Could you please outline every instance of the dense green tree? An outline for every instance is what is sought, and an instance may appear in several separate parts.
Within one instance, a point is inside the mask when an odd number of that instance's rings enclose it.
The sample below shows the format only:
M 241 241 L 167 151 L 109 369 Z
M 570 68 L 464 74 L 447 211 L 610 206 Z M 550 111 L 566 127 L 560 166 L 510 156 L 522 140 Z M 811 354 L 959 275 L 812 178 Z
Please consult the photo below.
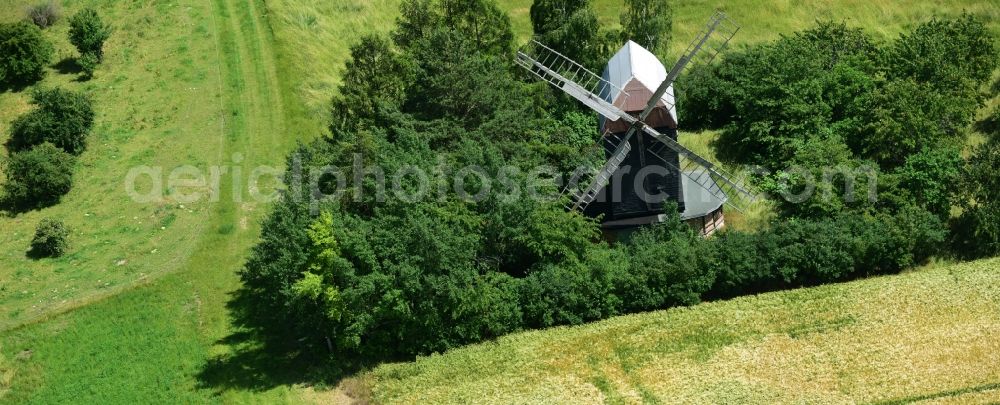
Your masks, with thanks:
M 595 13 L 591 7 L 589 0 L 535 0 L 530 9 L 530 15 L 534 34 L 536 40 L 590 69 L 599 72 L 604 63 L 610 55 L 602 54 L 602 50 L 613 48 L 604 43 L 606 39 L 601 33 L 601 28 Z
M 978 147 L 963 171 L 963 179 L 960 184 L 963 210 L 963 214 L 953 223 L 955 251 L 959 256 L 969 258 L 992 256 L 1000 254 L 1000 140 L 996 139 Z
M 30 254 L 35 257 L 59 257 L 65 254 L 69 248 L 68 237 L 69 239 L 69 230 L 62 221 L 56 220 L 49 218 L 45 218 L 40 221 L 31 242 Z
M 891 169 L 904 164 L 910 156 L 929 148 L 945 147 L 961 143 L 966 135 L 965 129 L 972 122 L 976 109 L 976 102 L 972 99 L 949 93 L 932 91 L 926 86 L 910 80 L 899 80 L 885 83 L 876 91 L 868 93 L 866 102 L 867 108 L 861 109 L 856 116 L 856 128 L 848 142 L 859 156 L 872 159 L 884 168 Z
M 432 30 L 412 46 L 412 54 L 422 79 L 415 81 L 409 93 L 404 109 L 425 120 L 449 118 L 458 121 L 467 129 L 474 129 L 499 111 L 513 108 L 512 104 L 518 101 L 517 93 L 522 85 L 516 82 L 513 77 L 508 56 L 475 51 L 477 46 L 464 34 L 454 30 L 439 28 Z
M 766 191 L 795 194 L 809 186 L 809 179 L 819 179 L 826 173 L 869 167 L 880 175 L 877 204 L 855 203 L 839 198 L 813 198 L 805 201 L 781 202 L 783 215 L 816 218 L 852 210 L 897 212 L 912 204 L 945 219 L 955 198 L 958 157 L 955 149 L 964 143 L 968 128 L 980 103 L 975 87 L 984 81 L 981 68 L 991 72 L 995 62 L 981 56 L 993 53 L 992 42 L 980 23 L 968 16 L 950 20 L 932 20 L 890 44 L 881 48 L 865 33 L 842 24 L 821 22 L 815 27 L 777 41 L 727 53 L 720 64 L 697 69 L 682 79 L 680 107 L 694 127 L 723 128 L 716 146 L 722 157 L 743 163 L 761 165 L 776 174 L 765 177 L 760 184 Z M 844 183 L 818 182 L 816 196 L 842 195 Z M 791 172 L 778 172 L 788 167 L 796 168 Z M 958 55 L 953 61 L 945 54 Z
M 54 52 L 53 46 L 44 36 L 41 29 L 28 22 L 0 23 L 0 84 L 12 84 L 29 83 L 40 79 L 44 76 L 45 68 L 52 59 Z
M 412 77 L 412 68 L 404 56 L 393 50 L 390 42 L 376 35 L 367 35 L 362 37 L 359 43 L 352 45 L 350 50 L 351 56 L 347 63 L 340 88 L 340 94 L 334 98 L 332 109 L 332 130 L 352 130 L 363 127 L 374 117 L 378 108 L 397 108 L 403 102 L 405 91 Z
M 442 21 L 450 28 L 461 33 L 470 40 L 476 49 L 484 53 L 503 56 L 509 56 L 513 48 L 514 37 L 510 20 L 506 13 L 493 1 L 487 0 L 442 0 L 443 16 Z
M 966 86 L 974 88 L 987 81 L 997 65 L 997 50 L 992 37 L 983 22 L 968 13 L 953 19 L 933 18 L 927 22 L 920 24 L 909 33 L 905 33 L 885 51 L 884 73 L 890 78 L 911 79 L 928 87 L 927 92 L 932 90 L 949 92 L 962 91 L 961 87 Z
M 434 29 L 445 29 L 460 33 L 462 37 L 474 44 L 470 51 L 507 56 L 513 48 L 513 34 L 509 17 L 491 0 L 405 0 L 401 6 L 401 15 L 392 34 L 394 42 L 401 47 L 406 48 L 412 45 L 419 39 L 427 37 Z
M 734 122 L 740 126 L 735 130 L 746 131 L 743 124 L 761 127 L 758 131 L 793 130 L 799 128 L 782 118 L 786 111 L 802 111 L 813 121 L 813 116 L 825 122 L 830 119 L 825 110 L 828 106 L 833 117 L 841 118 L 857 100 L 873 87 L 871 75 L 877 70 L 876 60 L 879 52 L 870 36 L 858 29 L 849 28 L 845 24 L 821 21 L 816 26 L 775 41 L 725 53 L 721 58 L 721 63 L 697 66 L 681 78 L 678 84 L 680 99 L 678 105 L 685 120 L 685 125 L 697 128 L 720 128 Z M 776 111 L 780 114 L 773 120 L 764 119 Z M 819 108 L 813 110 L 803 103 L 816 104 Z
M 541 181 L 528 172 L 544 166 L 559 174 L 601 157 L 586 152 L 594 140 L 595 117 L 565 103 L 543 84 L 522 82 L 511 60 L 512 33 L 493 3 L 443 0 L 407 0 L 391 41 L 368 36 L 354 50 L 337 100 L 331 134 L 299 147 L 288 159 L 283 196 L 263 224 L 263 234 L 240 275 L 245 285 L 240 297 L 253 297 L 235 311 L 239 321 L 297 352 L 321 359 L 334 368 L 426 354 L 525 328 L 581 323 L 624 313 L 696 303 L 705 295 L 724 296 L 888 273 L 922 262 L 940 240 L 940 219 L 921 208 L 936 206 L 950 172 L 943 166 L 951 155 L 931 153 L 903 161 L 890 177 L 903 187 L 930 191 L 926 200 L 882 211 L 839 197 L 847 185 L 842 181 L 816 192 L 837 197 L 784 211 L 799 218 L 780 222 L 758 234 L 725 233 L 714 239 L 699 238 L 672 211 L 667 223 L 643 229 L 613 244 L 602 241 L 599 222 L 563 208 L 560 200 L 532 200 L 527 182 L 553 197 L 558 191 L 555 182 Z M 885 79 L 877 75 L 875 52 L 864 34 L 831 23 L 761 48 L 752 48 L 732 56 L 710 75 L 718 84 L 735 80 L 740 84 L 719 95 L 734 113 L 723 120 L 751 149 L 747 155 L 782 164 L 796 164 L 820 176 L 828 165 L 857 169 L 866 163 L 846 140 L 865 124 L 857 120 Z M 608 32 L 571 32 L 592 23 L 586 1 L 537 1 L 531 12 L 537 36 L 605 38 Z M 316 177 L 307 168 L 339 168 L 349 174 L 356 165 L 368 168 L 346 194 L 334 199 L 339 180 L 332 173 Z M 735 77 L 734 62 L 764 74 L 762 84 Z M 427 175 L 394 178 L 400 171 L 417 169 Z M 576 50 L 586 57 L 594 54 L 584 46 Z
M 15 211 L 49 206 L 54 204 L 71 189 L 75 162 L 75 158 L 50 143 L 45 143 L 26 151 L 14 153 L 6 160 L 4 167 L 7 179 L 3 186 L 4 194 L 4 201 L 9 208 Z
M 32 93 L 32 103 L 37 107 L 30 112 L 15 119 L 11 126 L 11 136 L 7 143 L 8 148 L 14 151 L 24 150 L 45 142 L 51 143 L 74 155 L 78 155 L 85 150 L 87 137 L 94 122 L 94 111 L 89 98 L 83 94 L 58 88 L 37 90 Z
M 897 211 L 906 206 L 913 205 L 932 213 L 944 220 L 950 216 L 952 206 L 961 190 L 963 161 L 959 149 L 951 146 L 951 148 L 927 148 L 908 157 L 905 163 L 897 169 L 884 175 L 880 187 L 880 204 Z
M 81 55 L 93 55 L 99 60 L 103 59 L 104 52 L 103 48 L 105 41 L 111 36 L 112 29 L 102 21 L 97 11 L 91 8 L 84 8 L 73 15 L 70 19 L 70 24 L 69 37 L 70 41 L 78 50 Z
M 625 7 L 621 14 L 620 19 L 622 30 L 623 42 L 631 39 L 657 55 L 661 55 L 668 50 L 669 44 L 672 37 L 673 11 L 667 0 L 625 0 Z

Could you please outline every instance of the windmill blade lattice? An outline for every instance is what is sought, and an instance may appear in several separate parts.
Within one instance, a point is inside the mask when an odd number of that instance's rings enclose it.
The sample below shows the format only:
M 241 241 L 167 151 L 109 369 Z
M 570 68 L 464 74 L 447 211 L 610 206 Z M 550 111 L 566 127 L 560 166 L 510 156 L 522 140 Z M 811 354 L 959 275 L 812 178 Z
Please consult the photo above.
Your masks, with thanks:
M 742 207 L 729 196 L 743 195 L 745 199 L 752 201 L 756 199 L 756 195 L 747 184 L 745 179 L 731 175 L 713 163 L 691 151 L 679 143 L 647 126 L 643 126 L 643 131 L 655 138 L 659 143 L 655 146 L 650 148 L 650 152 L 661 161 L 690 179 L 717 198 L 743 213 Z M 677 153 L 680 159 L 677 165 L 662 156 L 665 149 L 670 149 Z
M 604 165 L 591 174 L 589 181 L 582 183 L 582 177 L 588 175 L 578 170 L 564 191 L 571 197 L 567 209 L 583 210 L 596 198 L 631 151 L 630 139 L 640 129 L 659 141 L 657 149 L 649 149 L 654 155 L 716 197 L 737 209 L 742 210 L 730 196 L 738 193 L 753 199 L 754 195 L 744 181 L 727 174 L 711 162 L 650 127 L 643 121 L 661 101 L 665 93 L 684 69 L 690 65 L 708 64 L 723 50 L 740 28 L 721 12 L 716 12 L 709 20 L 705 27 L 693 40 L 653 94 L 644 110 L 636 117 L 607 101 L 612 94 L 620 102 L 629 95 L 621 89 L 556 51 L 536 41 L 531 41 L 517 53 L 516 62 L 537 76 L 570 95 L 611 121 L 621 120 L 629 124 L 630 128 L 625 135 L 611 138 L 605 133 L 599 142 L 605 144 L 610 141 L 615 145 Z M 676 166 L 662 155 L 666 147 L 679 154 L 679 162 Z M 673 109 L 674 105 L 666 105 L 666 109 Z M 579 184 L 588 184 L 582 189 Z
M 621 94 L 627 98 L 628 94 L 621 89 L 582 66 L 558 52 L 536 41 L 532 40 L 517 52 L 516 62 L 532 73 L 580 101 L 609 120 L 617 121 L 627 114 L 605 100 L 604 96 L 608 94 Z
M 665 79 L 651 97 L 646 108 L 639 116 L 639 121 L 644 120 L 662 98 L 665 92 L 688 66 L 706 65 L 712 62 L 718 54 L 722 52 L 741 27 L 728 18 L 725 13 L 718 11 L 709 19 L 707 24 L 689 44 L 679 59 L 667 74 Z M 674 105 L 663 101 L 668 109 L 673 109 Z
M 602 189 L 607 186 L 612 176 L 616 172 L 631 150 L 630 139 L 636 131 L 632 129 L 622 136 L 609 132 L 602 135 L 598 143 L 601 153 L 610 156 L 601 167 L 595 169 L 582 167 L 577 169 L 569 181 L 562 194 L 569 197 L 569 201 L 566 206 L 567 209 L 583 211 L 596 199 Z M 584 183 L 586 187 L 581 188 Z

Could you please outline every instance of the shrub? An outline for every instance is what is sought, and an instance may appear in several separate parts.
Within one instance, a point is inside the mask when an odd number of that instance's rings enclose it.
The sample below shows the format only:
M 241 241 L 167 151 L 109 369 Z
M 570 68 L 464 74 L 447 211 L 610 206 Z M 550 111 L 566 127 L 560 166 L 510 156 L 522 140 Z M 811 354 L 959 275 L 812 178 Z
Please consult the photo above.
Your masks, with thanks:
M 54 24 L 61 16 L 61 9 L 58 3 L 54 0 L 50 0 L 48 1 L 31 6 L 27 10 L 27 19 L 40 28 L 44 29 Z
M 770 291 L 780 288 L 783 284 L 779 276 L 773 269 L 774 257 L 771 256 L 779 250 L 776 238 L 771 237 L 767 231 L 755 234 L 733 231 L 725 231 L 708 241 L 718 260 L 716 268 L 716 280 L 709 295 L 714 298 L 731 297 L 743 294 L 751 294 Z
M 616 284 L 621 286 L 630 275 L 627 255 L 622 250 L 592 249 L 584 263 L 570 262 L 558 264 L 549 264 L 533 272 L 520 283 L 519 300 L 524 314 L 525 326 L 539 328 L 565 324 L 577 324 L 606 318 L 622 313 L 622 302 L 615 290 Z
M 3 187 L 5 192 L 5 202 L 14 209 L 28 209 L 48 206 L 58 202 L 61 197 L 69 191 L 72 185 L 73 169 L 75 158 L 50 143 L 44 143 L 28 151 L 16 153 L 10 156 L 6 163 L 7 180 Z
M 19 22 L 7 24 L 0 24 L 0 83 L 12 84 L 29 83 L 41 79 L 45 72 L 44 68 L 49 64 L 54 53 L 54 47 L 44 36 L 40 28 L 27 22 Z
M 645 228 L 636 233 L 628 243 L 627 248 L 630 266 L 628 276 L 617 281 L 615 293 L 622 301 L 625 312 L 637 312 L 679 305 L 689 305 L 699 303 L 703 293 L 711 288 L 715 278 L 714 269 L 714 257 L 700 238 L 694 235 L 690 228 L 679 222 L 678 217 L 674 215 L 674 220 L 666 223 Z M 675 212 L 673 208 L 667 207 L 666 212 Z
M 87 79 L 92 78 L 100 62 L 96 56 L 92 53 L 88 53 L 81 56 L 77 61 L 84 74 Z
M 954 237 L 953 244 L 957 255 L 966 258 L 986 257 L 1000 254 L 1000 139 L 995 139 L 979 147 L 969 160 L 963 174 L 963 180 L 961 185 L 964 213 L 953 223 Z
M 45 142 L 49 142 L 76 156 L 83 152 L 86 146 L 86 139 L 94 121 L 94 112 L 89 98 L 82 94 L 57 88 L 46 90 L 37 90 L 32 95 L 36 109 L 16 119 L 11 125 L 11 135 L 7 145 L 13 151 L 25 150 Z
M 992 36 L 984 23 L 968 13 L 958 18 L 950 19 L 941 19 L 935 18 L 919 25 L 911 32 L 903 35 L 886 50 L 884 67 L 886 75 L 892 78 L 909 78 L 928 85 L 936 90 L 950 91 L 955 87 L 968 81 L 972 87 L 976 87 L 990 78 L 991 73 L 997 65 L 996 47 Z M 925 89 L 926 94 L 935 90 Z
M 717 278 L 709 296 L 724 297 L 839 281 L 876 274 L 891 274 L 912 266 L 922 264 L 941 251 L 940 247 L 946 236 L 946 230 L 937 216 L 917 207 L 910 206 L 894 215 L 843 214 L 832 218 L 810 220 L 794 219 L 776 224 L 768 230 L 755 234 L 727 231 L 710 241 L 717 258 Z
M 103 47 L 104 43 L 111 34 L 111 28 L 104 24 L 97 12 L 90 8 L 85 8 L 74 15 L 70 20 L 70 29 L 69 33 L 70 41 L 78 50 L 81 55 L 92 54 L 98 60 L 103 60 Z
M 63 222 L 49 218 L 45 218 L 40 221 L 32 240 L 30 254 L 36 257 L 57 257 L 61 256 L 67 252 L 69 246 L 68 242 L 69 232 Z

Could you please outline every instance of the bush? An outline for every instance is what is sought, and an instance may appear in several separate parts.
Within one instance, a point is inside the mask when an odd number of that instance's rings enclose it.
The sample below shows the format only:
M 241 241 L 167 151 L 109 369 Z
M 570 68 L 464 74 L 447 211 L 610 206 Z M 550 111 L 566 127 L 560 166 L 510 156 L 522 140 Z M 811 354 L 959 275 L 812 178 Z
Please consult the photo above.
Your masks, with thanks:
M 54 204 L 71 189 L 75 158 L 50 143 L 45 143 L 25 152 L 13 153 L 6 162 L 7 181 L 4 185 L 5 201 L 10 207 L 16 210 L 42 207 Z
M 111 28 L 104 24 L 97 12 L 90 8 L 85 8 L 74 15 L 70 20 L 70 28 L 69 33 L 70 41 L 78 50 L 81 55 L 91 54 L 99 61 L 103 59 L 103 47 L 104 43 L 111 34 Z
M 82 94 L 57 88 L 46 90 L 37 90 L 32 95 L 36 109 L 16 119 L 11 125 L 11 136 L 6 146 L 13 151 L 25 150 L 45 142 L 49 142 L 74 155 L 78 155 L 85 150 L 87 136 L 94 122 L 94 112 L 89 98 Z
M 784 285 L 780 277 L 773 269 L 775 259 L 773 255 L 779 251 L 778 241 L 765 231 L 759 234 L 755 234 L 733 231 L 725 231 L 710 239 L 709 243 L 718 260 L 716 270 L 716 280 L 708 296 L 715 298 L 731 297 L 743 294 L 752 294 L 775 290 Z
M 68 242 L 69 232 L 67 228 L 62 221 L 45 218 L 39 224 L 32 240 L 30 254 L 35 257 L 59 257 L 66 253 L 69 246 Z
M 44 29 L 54 24 L 61 16 L 61 9 L 58 3 L 54 0 L 49 0 L 29 7 L 27 11 L 27 19 L 40 28 Z
M 949 92 L 962 83 L 974 88 L 986 82 L 997 65 L 997 56 L 993 38 L 985 24 L 971 15 L 965 14 L 956 19 L 941 19 L 935 18 L 919 25 L 911 32 L 903 35 L 890 46 L 885 54 L 884 68 L 886 75 L 892 78 L 910 79 L 929 85 L 933 89 L 925 89 L 925 93 L 930 93 L 936 90 Z
M 939 253 L 946 238 L 946 228 L 936 215 L 915 207 L 909 207 L 894 215 L 843 214 L 833 218 L 813 220 L 794 219 L 776 224 L 768 230 L 756 234 L 728 231 L 709 241 L 717 258 L 717 278 L 709 295 L 713 297 L 725 297 L 840 281 L 877 274 L 892 274 L 915 265 L 923 264 L 933 255 Z
M 627 247 L 630 267 L 627 279 L 620 280 L 616 288 L 616 294 L 622 301 L 625 312 L 638 312 L 680 305 L 691 305 L 700 302 L 702 294 L 710 289 L 715 279 L 714 268 L 714 257 L 699 237 L 695 236 L 686 225 L 676 222 L 643 228 L 633 236 Z M 666 212 L 675 212 L 670 208 L 666 208 Z
M 533 328 L 542 328 L 555 325 L 576 324 L 597 320 L 620 314 L 623 308 L 621 299 L 615 291 L 615 285 L 622 285 L 630 276 L 628 257 L 623 250 L 592 249 L 584 263 L 576 262 L 547 265 L 531 273 L 520 285 L 519 300 L 524 314 L 525 326 Z
M 40 28 L 27 22 L 16 22 L 18 23 L 0 24 L 0 83 L 13 84 L 20 84 L 29 83 L 40 79 L 44 76 L 45 68 L 50 62 L 54 53 L 54 47 L 44 36 Z
M 81 56 L 77 61 L 77 63 L 80 67 L 84 74 L 86 79 L 92 78 L 100 62 L 96 56 L 92 53 L 88 53 Z
M 1000 139 L 995 139 L 979 147 L 969 160 L 963 174 L 962 188 L 963 214 L 953 223 L 954 237 L 954 248 L 958 256 L 968 258 L 994 256 L 1000 254 Z

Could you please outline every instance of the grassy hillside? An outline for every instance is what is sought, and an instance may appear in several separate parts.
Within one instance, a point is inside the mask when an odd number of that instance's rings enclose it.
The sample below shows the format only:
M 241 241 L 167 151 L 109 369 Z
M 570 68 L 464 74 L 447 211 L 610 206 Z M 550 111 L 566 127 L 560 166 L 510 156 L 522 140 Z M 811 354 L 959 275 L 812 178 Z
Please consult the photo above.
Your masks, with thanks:
M 272 37 L 257 3 L 220 0 L 164 3 L 89 1 L 116 25 L 107 60 L 91 83 L 70 83 L 71 77 L 52 74 L 44 84 L 64 83 L 87 88 L 95 98 L 100 118 L 73 192 L 60 206 L 1 220 L 4 256 L 0 271 L 20 274 L 11 278 L 4 274 L 2 308 L 14 321 L 32 321 L 0 333 L 0 398 L 6 401 L 44 403 L 73 402 L 128 403 L 156 401 L 208 402 L 215 400 L 281 400 L 292 394 L 288 386 L 260 392 L 229 392 L 224 395 L 196 377 L 208 359 L 230 350 L 222 340 L 232 332 L 225 304 L 238 283 L 235 271 L 259 233 L 258 219 L 266 207 L 232 198 L 232 179 L 224 175 L 219 203 L 143 205 L 126 200 L 120 184 L 131 164 L 162 165 L 168 169 L 180 164 L 231 164 L 236 154 L 246 167 L 281 163 L 297 138 L 287 134 L 287 124 L 299 103 L 289 95 L 276 67 Z M 75 229 L 73 255 L 57 261 L 29 262 L 22 257 L 28 231 L 42 214 L 64 216 Z M 3 114 L 11 113 L 23 94 L 0 95 Z M 27 1 L 3 6 L 6 20 L 15 18 Z M 108 280 L 122 286 L 114 296 L 98 301 Z M 56 302 L 78 309 L 61 315 L 47 303 Z M 65 290 L 88 293 L 55 297 Z
M 1000 398 L 1000 258 L 964 264 L 934 267 L 903 275 L 742 298 L 613 319 L 582 326 L 523 333 L 402 364 L 384 365 L 361 377 L 376 400 L 397 403 L 530 403 L 534 402 L 613 403 L 741 403 L 752 402 L 863 403 L 925 399 L 947 399 L 962 402 Z
M 46 36 L 57 44 L 56 64 L 41 85 L 84 91 L 93 97 L 98 117 L 86 151 L 79 162 L 73 191 L 57 206 L 0 220 L 0 321 L 0 330 L 85 303 L 173 270 L 186 261 L 205 228 L 203 219 L 210 209 L 205 203 L 182 206 L 169 198 L 162 204 L 136 204 L 125 194 L 123 184 L 128 169 L 137 165 L 172 167 L 187 164 L 203 167 L 224 157 L 219 130 L 222 123 L 220 79 L 216 67 L 195 61 L 216 60 L 212 28 L 203 22 L 210 16 L 204 8 L 183 8 L 163 3 L 149 4 L 136 2 L 100 9 L 117 29 L 106 45 L 106 60 L 93 80 L 79 83 L 72 61 L 77 51 L 68 43 L 66 19 L 46 31 Z M 73 229 L 71 254 L 56 260 L 32 261 L 24 255 L 39 219 L 48 216 L 64 220 Z M 0 143 L 7 139 L 10 121 L 27 110 L 28 91 L 0 93 Z M 0 1 L 0 21 L 21 19 L 26 2 Z M 76 1 L 63 12 L 69 15 L 81 6 Z

